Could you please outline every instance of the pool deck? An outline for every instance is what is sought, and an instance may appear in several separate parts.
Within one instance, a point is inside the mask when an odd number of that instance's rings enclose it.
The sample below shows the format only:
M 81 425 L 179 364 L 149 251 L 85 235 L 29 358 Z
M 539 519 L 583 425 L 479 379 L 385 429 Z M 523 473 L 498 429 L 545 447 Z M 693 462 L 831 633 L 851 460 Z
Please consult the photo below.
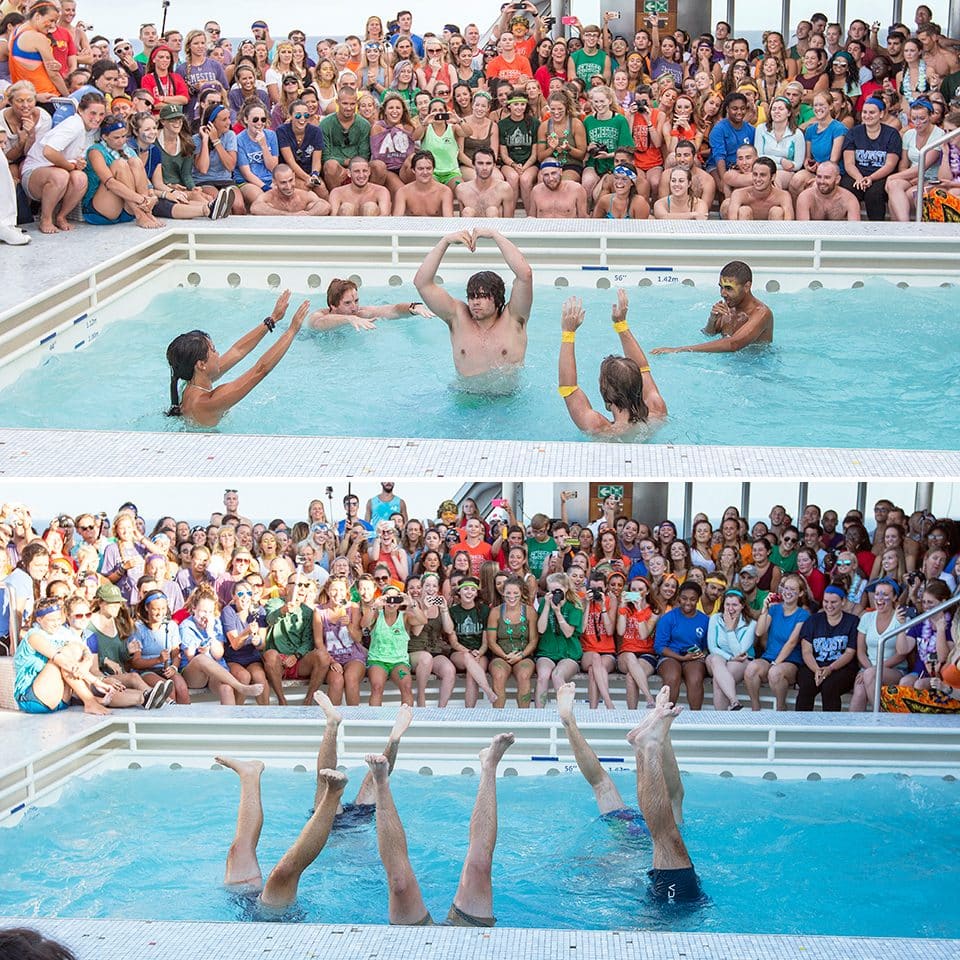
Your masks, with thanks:
M 547 930 L 500 928 L 477 930 L 454 928 L 405 928 L 392 926 L 139 921 L 135 920 L 37 919 L 25 923 L 69 945 L 80 960 L 128 960 L 135 957 L 153 960 L 265 960 L 288 960 L 310 958 L 417 960 L 557 960 L 564 957 L 579 960 L 955 960 L 960 953 L 960 940 L 881 939 L 805 936 L 760 936 L 735 934 L 653 933 L 642 931 Z M 21 919 L 0 917 L 0 926 L 25 924 Z

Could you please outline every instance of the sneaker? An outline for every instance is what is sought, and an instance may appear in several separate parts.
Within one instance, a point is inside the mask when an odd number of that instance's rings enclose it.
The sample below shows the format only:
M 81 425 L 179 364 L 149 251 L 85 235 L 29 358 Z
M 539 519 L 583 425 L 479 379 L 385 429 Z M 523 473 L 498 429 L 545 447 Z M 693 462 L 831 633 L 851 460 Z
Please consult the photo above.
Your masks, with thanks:
M 211 207 L 209 217 L 212 221 L 226 218 L 230 214 L 233 204 L 235 188 L 231 186 L 218 191 L 217 195 Z
M 31 242 L 31 238 L 25 232 L 14 226 L 0 226 L 0 242 L 16 246 L 25 245 Z

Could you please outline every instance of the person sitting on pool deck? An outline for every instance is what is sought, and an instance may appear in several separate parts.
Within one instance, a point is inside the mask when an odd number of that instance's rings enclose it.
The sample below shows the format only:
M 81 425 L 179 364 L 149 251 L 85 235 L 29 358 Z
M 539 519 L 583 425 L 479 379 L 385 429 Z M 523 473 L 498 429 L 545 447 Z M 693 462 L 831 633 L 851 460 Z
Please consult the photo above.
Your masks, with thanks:
M 411 166 L 415 179 L 399 188 L 396 193 L 393 214 L 399 216 L 452 217 L 454 196 L 452 190 L 434 178 L 435 161 L 433 156 L 429 151 L 419 150 L 411 158 Z
M 171 370 L 170 392 L 172 404 L 166 416 L 181 416 L 199 426 L 215 427 L 227 411 L 244 397 L 272 371 L 286 353 L 301 328 L 310 308 L 309 301 L 304 301 L 297 310 L 288 328 L 252 367 L 234 380 L 215 387 L 214 383 L 254 349 L 268 332 L 272 332 L 285 315 L 289 303 L 290 291 L 286 290 L 279 297 L 271 315 L 237 342 L 225 354 L 220 355 L 209 336 L 202 331 L 196 330 L 178 336 L 167 347 L 166 358 Z M 179 392 L 179 381 L 187 381 L 181 398 Z
M 861 220 L 860 202 L 853 193 L 841 186 L 841 173 L 839 165 L 830 161 L 824 161 L 817 166 L 815 183 L 800 193 L 796 204 L 797 220 L 802 221 L 844 221 L 857 222 Z
M 606 407 L 614 416 L 611 421 L 592 408 L 590 402 L 577 383 L 577 369 L 574 343 L 576 333 L 585 316 L 580 298 L 570 298 L 563 305 L 561 317 L 562 332 L 559 359 L 559 393 L 564 398 L 570 418 L 583 432 L 600 437 L 634 438 L 650 423 L 664 420 L 667 415 L 667 407 L 652 375 L 646 356 L 627 324 L 628 301 L 626 291 L 619 288 L 617 302 L 612 309 L 613 328 L 619 335 L 625 356 L 609 356 L 601 363 L 599 387 Z
M 313 610 L 306 602 L 311 581 L 304 574 L 295 574 L 286 582 L 286 597 L 268 600 L 265 607 L 266 612 L 267 632 L 263 655 L 264 670 L 280 705 L 287 705 L 283 689 L 283 680 L 309 678 L 306 699 L 308 704 L 327 676 L 331 661 L 323 636 L 315 637 L 313 629 Z
M 273 180 L 269 189 L 259 194 L 250 205 L 250 214 L 256 216 L 327 216 L 330 212 L 331 208 L 329 203 L 311 191 L 297 187 L 295 174 L 291 167 L 284 163 L 278 163 L 273 171 Z
M 444 236 L 425 258 L 414 278 L 416 288 L 429 308 L 446 323 L 449 329 L 455 367 L 462 377 L 471 377 L 501 368 L 518 368 L 524 364 L 527 345 L 527 323 L 531 312 L 533 293 L 533 276 L 531 268 L 518 248 L 492 227 L 479 227 L 471 231 L 460 231 Z M 479 238 L 488 238 L 496 243 L 515 277 L 509 302 L 505 302 L 505 286 L 501 277 L 489 270 L 474 274 L 467 282 L 467 302 L 455 299 L 436 283 L 436 274 L 446 250 L 456 243 L 464 244 L 471 253 L 475 252 Z
M 324 770 L 337 768 L 337 737 L 342 718 L 330 699 L 321 689 L 314 694 L 314 700 L 325 714 L 326 722 L 316 761 L 317 780 L 314 809 L 320 805 L 327 786 L 321 776 Z M 342 804 L 338 807 L 334 827 L 348 826 L 372 820 L 376 805 L 376 793 L 372 774 L 368 772 L 363 780 L 353 803 Z M 411 724 L 413 716 L 412 706 L 402 703 L 398 708 L 395 722 L 388 736 L 383 752 L 388 762 L 388 774 L 393 772 L 401 739 Z
M 502 756 L 514 741 L 513 733 L 502 733 L 495 736 L 488 747 L 480 752 L 480 780 L 469 828 L 469 842 L 457 890 L 443 926 L 490 927 L 495 925 L 491 871 L 497 833 L 496 771 Z M 434 922 L 424 903 L 420 887 L 409 859 L 406 836 L 390 790 L 388 760 L 385 756 L 367 755 L 366 761 L 373 777 L 377 808 L 376 821 L 379 853 L 387 876 L 389 894 L 388 911 L 390 924 L 413 926 L 431 926 Z
M 579 182 L 562 178 L 563 167 L 556 159 L 548 158 L 540 163 L 540 182 L 533 187 L 530 194 L 530 208 L 527 212 L 529 216 L 541 219 L 587 218 L 587 194 Z
M 703 331 L 707 335 L 720 335 L 719 339 L 697 344 L 678 347 L 662 347 L 654 349 L 650 352 L 654 355 L 682 352 L 733 352 L 754 343 L 769 343 L 773 341 L 774 316 L 767 306 L 752 295 L 751 291 L 753 276 L 750 267 L 741 261 L 732 261 L 721 268 L 719 283 L 721 298 L 713 307 L 706 326 Z
M 725 216 L 729 220 L 788 221 L 795 219 L 792 199 L 789 191 L 779 188 L 775 182 L 777 167 L 770 157 L 759 157 L 753 163 L 751 170 L 751 185 L 735 189 L 731 195 Z
M 392 202 L 390 192 L 386 187 L 375 184 L 370 179 L 371 168 L 369 159 L 359 156 L 354 156 L 348 162 L 350 182 L 335 188 L 330 194 L 331 215 L 344 217 L 351 216 L 361 216 L 366 217 L 390 215 Z
M 415 301 L 366 307 L 359 306 L 359 286 L 353 281 L 348 279 L 334 278 L 327 287 L 327 306 L 312 313 L 309 319 L 309 326 L 314 329 L 328 329 L 351 322 L 355 329 L 374 329 L 374 319 L 394 319 L 411 316 L 431 318 L 436 316 L 421 303 Z

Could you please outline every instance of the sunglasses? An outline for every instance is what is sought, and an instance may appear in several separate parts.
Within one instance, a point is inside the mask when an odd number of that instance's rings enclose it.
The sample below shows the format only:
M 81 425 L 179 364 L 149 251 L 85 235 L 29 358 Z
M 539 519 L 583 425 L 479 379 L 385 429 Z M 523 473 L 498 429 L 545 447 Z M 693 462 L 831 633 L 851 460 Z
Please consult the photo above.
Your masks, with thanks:
M 796 537 L 790 537 L 784 536 L 783 538 L 783 542 L 786 543 L 794 543 L 798 542 Z
M 84 532 L 91 531 L 95 529 L 95 525 L 84 525 L 76 527 L 79 531 Z
M 378 583 L 383 583 L 388 582 L 390 578 L 387 576 L 382 576 L 378 577 L 374 577 L 374 581 Z
M 837 566 L 852 566 L 854 561 L 850 560 L 839 560 L 835 562 Z
M 309 115 L 306 113 L 302 113 L 298 112 L 291 115 L 295 119 L 306 119 Z
M 248 590 L 236 590 L 236 596 L 252 596 L 252 591 Z
M 119 54 L 127 53 L 132 52 L 132 47 L 129 45 L 125 45 L 123 46 L 119 46 L 115 48 L 115 52 Z
M 254 123 L 266 123 L 266 117 L 249 117 L 247 122 Z

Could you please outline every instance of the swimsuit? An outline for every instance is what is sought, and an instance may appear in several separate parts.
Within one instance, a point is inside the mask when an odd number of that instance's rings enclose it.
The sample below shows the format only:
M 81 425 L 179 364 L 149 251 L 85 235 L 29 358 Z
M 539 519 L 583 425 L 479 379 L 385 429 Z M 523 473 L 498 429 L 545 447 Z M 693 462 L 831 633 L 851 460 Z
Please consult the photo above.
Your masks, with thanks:
M 516 622 L 506 621 L 506 603 L 500 606 L 500 615 L 496 629 L 497 643 L 506 654 L 521 653 L 525 650 L 529 640 L 529 626 L 526 616 L 526 607 L 521 605 L 520 621 Z

